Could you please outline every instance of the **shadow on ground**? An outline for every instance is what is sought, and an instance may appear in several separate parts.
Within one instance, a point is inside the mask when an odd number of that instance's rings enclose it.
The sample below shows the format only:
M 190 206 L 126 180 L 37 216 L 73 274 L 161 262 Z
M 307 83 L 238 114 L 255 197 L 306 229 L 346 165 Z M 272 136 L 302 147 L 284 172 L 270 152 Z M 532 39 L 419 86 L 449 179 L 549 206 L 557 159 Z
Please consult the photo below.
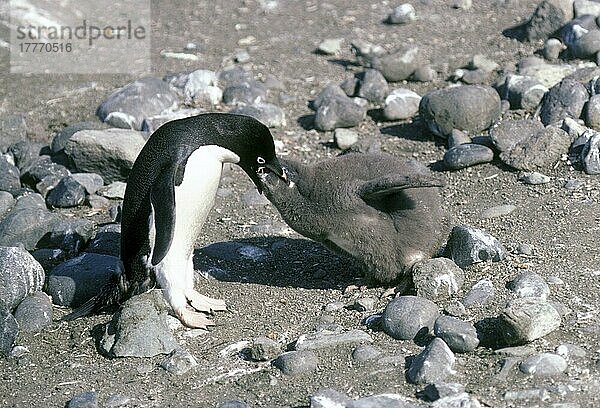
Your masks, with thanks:
M 361 279 L 361 273 L 351 260 L 339 257 L 317 243 L 304 239 L 293 239 L 276 236 L 270 237 L 258 237 L 215 243 L 196 250 L 194 257 L 194 268 L 220 281 L 252 283 L 271 286 L 316 289 L 342 289 Z

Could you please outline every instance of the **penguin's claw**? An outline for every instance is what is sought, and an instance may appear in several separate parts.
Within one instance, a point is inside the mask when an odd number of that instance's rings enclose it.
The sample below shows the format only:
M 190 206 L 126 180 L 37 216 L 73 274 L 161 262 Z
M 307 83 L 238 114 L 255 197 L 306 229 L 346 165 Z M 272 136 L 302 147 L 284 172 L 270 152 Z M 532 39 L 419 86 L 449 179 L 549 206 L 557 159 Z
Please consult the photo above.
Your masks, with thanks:
M 189 303 L 193 308 L 199 312 L 207 312 L 211 313 L 215 311 L 226 311 L 226 305 L 224 300 L 211 298 L 207 296 L 201 294 L 194 290 L 190 290 L 186 292 L 186 297 Z
M 181 322 L 186 326 L 190 328 L 198 328 L 207 330 L 208 326 L 214 326 L 215 324 L 212 320 L 208 319 L 204 313 L 195 312 L 187 309 L 177 310 L 176 309 L 175 313 Z

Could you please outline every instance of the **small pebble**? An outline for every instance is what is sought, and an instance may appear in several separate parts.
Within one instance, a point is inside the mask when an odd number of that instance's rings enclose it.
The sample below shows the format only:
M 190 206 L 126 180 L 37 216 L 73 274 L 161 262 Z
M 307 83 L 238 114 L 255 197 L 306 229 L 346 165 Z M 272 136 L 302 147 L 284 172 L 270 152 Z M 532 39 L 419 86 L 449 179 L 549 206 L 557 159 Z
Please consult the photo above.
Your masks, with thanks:
M 516 248 L 516 253 L 528 256 L 530 256 L 534 253 L 533 252 L 534 249 L 532 245 L 525 243 L 519 243 L 517 249 Z
M 574 344 L 565 343 L 560 345 L 556 348 L 556 353 L 561 356 L 567 359 L 577 358 L 581 358 L 586 357 L 587 353 L 585 349 L 579 346 Z
M 516 206 L 509 204 L 500 205 L 488 208 L 481 213 L 481 218 L 484 219 L 497 218 L 508 215 L 515 211 L 517 208 Z
M 446 299 L 455 294 L 460 290 L 464 282 L 464 272 L 450 259 L 441 257 L 427 260 L 416 264 L 413 268 L 413 282 L 418 295 L 433 301 Z
M 168 372 L 175 375 L 182 375 L 186 373 L 194 367 L 198 365 L 196 360 L 193 355 L 186 350 L 182 349 L 176 349 L 170 353 L 166 359 L 161 362 L 161 367 L 163 368 Z
M 412 21 L 416 20 L 416 11 L 412 5 L 408 3 L 404 3 L 394 9 L 392 13 L 388 17 L 388 22 L 392 24 L 406 24 Z
M 383 353 L 380 350 L 373 346 L 369 344 L 363 344 L 358 346 L 353 350 L 352 355 L 353 360 L 357 362 L 363 362 L 376 359 Z
M 38 332 L 49 326 L 52 322 L 53 311 L 51 301 L 47 294 L 43 292 L 35 292 L 22 300 L 14 313 L 14 317 L 19 324 L 19 329 L 24 332 Z
M 131 403 L 132 399 L 129 397 L 122 395 L 115 394 L 110 396 L 109 396 L 104 403 L 103 407 L 108 408 L 116 408 L 125 406 Z
M 94 391 L 90 391 L 88 392 L 84 392 L 73 396 L 71 400 L 67 403 L 67 408 L 98 408 L 98 394 Z
M 562 357 L 556 354 L 548 353 L 544 353 L 532 356 L 523 361 L 519 366 L 520 371 L 526 374 L 531 374 L 535 376 L 549 376 L 559 374 L 565 371 L 568 365 L 566 360 Z
M 466 314 L 466 309 L 463 303 L 457 300 L 454 300 L 450 302 L 444 307 L 444 310 L 447 314 L 451 316 L 458 317 L 462 316 Z
M 437 382 L 435 383 L 429 384 L 424 388 L 423 392 L 424 396 L 431 401 L 435 401 L 439 399 L 451 396 L 465 392 L 465 386 L 459 383 L 451 383 Z
M 460 145 L 472 143 L 472 140 L 469 135 L 465 132 L 457 129 L 453 129 L 451 134 L 448 137 L 448 148 L 451 149 L 455 147 Z
M 519 297 L 535 297 L 543 299 L 546 299 L 550 293 L 549 287 L 542 277 L 536 273 L 527 271 L 520 274 L 507 284 L 507 288 L 517 295 Z
M 497 239 L 484 231 L 480 229 L 464 225 L 459 225 L 453 228 L 450 237 L 446 246 L 444 256 L 451 258 L 459 267 L 464 267 L 475 263 L 488 261 L 497 262 L 503 260 L 506 256 L 506 250 Z
M 495 293 L 495 289 L 492 282 L 488 279 L 482 279 L 475 284 L 467 293 L 463 299 L 462 302 L 465 307 L 469 308 L 469 307 L 485 305 L 487 303 L 494 297 Z
M 334 141 L 338 148 L 342 150 L 348 149 L 355 144 L 358 140 L 358 135 L 355 131 L 348 129 L 343 128 L 339 128 L 334 130 Z
M 326 39 L 319 44 L 318 48 L 318 52 L 328 55 L 335 55 L 341 53 L 341 46 L 344 40 L 343 38 L 334 38 L 332 39 Z
M 355 300 L 354 304 L 352 306 L 353 309 L 358 311 L 360 312 L 373 311 L 375 308 L 376 303 L 377 305 L 377 299 L 370 297 L 366 297 L 364 298 L 360 298 Z
M 305 350 L 301 351 L 292 351 L 281 354 L 274 362 L 273 364 L 285 374 L 291 376 L 307 374 L 316 370 L 319 362 L 317 356 L 312 351 Z
M 453 317 L 445 316 L 441 316 L 436 319 L 434 327 L 434 334 L 445 342 L 452 351 L 459 353 L 466 353 L 474 350 L 479 345 L 479 341 L 475 327 L 469 323 Z
M 552 179 L 550 177 L 538 172 L 524 172 L 519 175 L 519 180 L 525 184 L 533 185 L 537 185 L 549 183 Z
M 422 352 L 414 358 L 410 366 L 407 371 L 407 377 L 410 382 L 416 384 L 425 384 L 443 381 L 450 375 L 454 373 L 453 367 L 455 363 L 456 359 L 453 353 L 443 340 L 439 338 L 434 338 Z
M 453 147 L 446 152 L 444 156 L 444 163 L 450 170 L 456 170 L 472 166 L 479 164 L 491 162 L 494 157 L 493 151 L 489 148 L 482 145 L 470 143 L 465 143 Z
M 253 340 L 248 349 L 249 355 L 250 358 L 255 361 L 269 361 L 278 356 L 281 352 L 281 348 L 280 344 L 268 338 L 264 337 L 260 337 Z

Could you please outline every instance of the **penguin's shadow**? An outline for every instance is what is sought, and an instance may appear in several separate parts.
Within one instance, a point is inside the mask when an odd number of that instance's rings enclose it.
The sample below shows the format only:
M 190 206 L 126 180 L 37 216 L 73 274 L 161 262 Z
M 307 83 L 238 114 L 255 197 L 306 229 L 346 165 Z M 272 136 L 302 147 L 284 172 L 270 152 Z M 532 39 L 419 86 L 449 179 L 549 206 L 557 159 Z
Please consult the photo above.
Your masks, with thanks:
M 277 236 L 268 236 L 219 242 L 197 249 L 194 254 L 194 266 L 195 270 L 216 280 L 230 282 L 252 283 L 270 286 L 315 289 L 341 289 L 360 280 L 361 273 L 351 260 L 339 257 L 318 243 L 304 239 L 294 239 Z
M 445 141 L 439 138 L 436 138 L 432 133 L 428 131 L 419 118 L 418 118 L 411 122 L 404 122 L 383 127 L 379 130 L 383 135 L 395 136 L 403 139 L 417 141 L 432 141 L 436 143 L 436 145 L 444 145 Z

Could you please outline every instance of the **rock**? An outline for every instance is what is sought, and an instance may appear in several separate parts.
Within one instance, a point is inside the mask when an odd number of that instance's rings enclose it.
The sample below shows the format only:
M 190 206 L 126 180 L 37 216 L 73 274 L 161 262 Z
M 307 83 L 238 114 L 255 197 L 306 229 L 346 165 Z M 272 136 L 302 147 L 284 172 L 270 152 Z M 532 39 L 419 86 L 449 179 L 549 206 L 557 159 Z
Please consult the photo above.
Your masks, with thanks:
M 437 383 L 428 384 L 424 389 L 423 393 L 426 398 L 431 401 L 435 401 L 444 398 L 464 393 L 465 391 L 465 386 L 459 383 L 451 383 L 439 382 Z
M 49 212 L 46 208 L 43 197 L 38 194 L 25 195 L 18 198 L 10 213 L 0 222 L 0 246 L 16 246 L 21 244 L 28 250 L 32 250 L 36 248 L 39 241 L 52 230 L 57 222 L 58 218 L 55 214 Z
M 126 85 L 111 94 L 107 98 L 98 108 L 96 112 L 97 116 L 104 122 L 106 122 L 115 127 L 129 129 L 141 130 L 144 118 L 156 115 L 166 110 L 175 108 L 179 102 L 177 94 L 169 85 L 168 83 L 158 78 L 150 78 L 141 79 Z
M 544 58 L 550 61 L 554 61 L 558 59 L 562 51 L 566 48 L 562 42 L 558 39 L 554 38 L 550 38 L 545 41 L 544 47 L 542 51 Z
M 466 311 L 466 309 L 463 303 L 457 300 L 454 300 L 445 305 L 444 310 L 447 314 L 451 316 L 458 317 L 465 315 Z
M 4 157 L 0 156 L 0 191 L 12 192 L 21 188 L 20 173 L 18 168 L 12 164 L 7 161 Z
M 472 84 L 470 85 L 480 84 L 484 84 L 487 80 L 489 73 L 483 70 L 479 69 L 469 70 L 461 69 L 457 69 L 453 75 L 453 80 L 458 81 L 460 80 L 466 84 Z
M 131 402 L 131 398 L 126 396 L 117 394 L 113 394 L 106 399 L 103 406 L 105 408 L 114 408 L 126 406 L 130 404 Z
M 560 65 L 550 64 L 543 62 L 545 63 L 536 64 L 524 67 L 519 67 L 518 71 L 519 75 L 536 78 L 539 81 L 547 88 L 551 88 L 557 84 L 568 75 L 573 73 L 576 69 L 576 68 L 570 65 Z
M 453 129 L 451 133 L 448 137 L 448 148 L 451 149 L 454 147 L 464 144 L 472 143 L 472 140 L 467 133 L 457 129 Z
M 344 40 L 343 38 L 334 38 L 332 39 L 326 39 L 319 44 L 317 51 L 320 53 L 327 55 L 335 55 L 341 53 L 341 46 Z
M 368 58 L 370 67 L 378 70 L 382 73 L 386 80 L 390 82 L 398 82 L 409 78 L 415 71 L 419 65 L 419 48 L 413 45 L 409 45 L 384 55 L 376 56 Z
M 342 150 L 347 150 L 358 141 L 358 135 L 355 131 L 348 129 L 343 128 L 335 129 L 334 136 L 334 141 L 338 148 Z
M 455 294 L 460 290 L 464 282 L 464 272 L 451 260 L 447 258 L 434 258 L 416 264 L 413 268 L 413 282 L 418 296 L 434 301 L 446 299 Z
M 60 182 L 62 178 L 52 175 L 48 175 L 41 181 L 36 184 L 35 188 L 42 196 L 46 198 L 49 194 Z
M 550 394 L 546 389 L 540 388 L 538 389 L 528 389 L 516 391 L 507 391 L 504 395 L 504 399 L 508 401 L 531 400 L 536 400 L 545 401 L 550 399 Z
M 66 253 L 71 255 L 79 253 L 91 238 L 94 232 L 95 224 L 93 221 L 85 219 L 65 219 L 57 222 L 50 233 L 45 236 L 38 242 L 38 246 L 42 248 L 50 248 L 61 249 Z
M 359 76 L 360 84 L 358 94 L 358 96 L 374 103 L 380 103 L 385 101 L 389 93 L 389 87 L 387 82 L 383 75 L 378 70 L 372 69 L 368 69 Z
M 535 185 L 545 184 L 550 182 L 550 177 L 538 172 L 523 172 L 519 177 L 519 181 L 520 181 L 526 184 Z
M 434 334 L 445 342 L 452 351 L 459 353 L 466 353 L 474 350 L 479 345 L 479 341 L 475 327 L 471 324 L 456 318 L 442 315 L 437 318 L 434 327 Z
M 438 306 L 434 303 L 427 299 L 415 296 L 400 296 L 391 300 L 386 307 L 382 316 L 382 323 L 384 332 L 394 338 L 401 340 L 411 340 L 420 335 L 429 333 L 432 329 L 435 321 L 438 316 Z
M 541 276 L 533 272 L 523 272 L 510 282 L 507 285 L 508 289 L 514 293 L 519 297 L 533 297 L 540 298 L 545 300 L 550 294 L 550 290 L 548 285 Z
M 462 408 L 481 408 L 481 403 L 474 397 L 465 392 L 458 394 L 449 396 L 441 398 L 437 400 L 431 404 L 431 408 L 447 408 L 451 407 Z
M 504 311 L 499 318 L 499 323 L 498 334 L 502 335 L 507 345 L 522 345 L 542 337 L 553 331 L 559 327 L 561 322 L 561 317 L 557 310 L 549 303 L 542 299 L 530 297 L 512 299 Z
M 452 3 L 452 8 L 461 9 L 470 9 L 472 6 L 472 0 L 453 0 Z
M 431 91 L 426 94 L 420 102 L 419 111 L 431 132 L 442 137 L 450 135 L 453 129 L 463 130 L 470 134 L 476 134 L 488 128 L 500 117 L 501 109 L 500 97 L 494 89 L 488 86 L 472 85 L 466 85 Z
M 558 84 L 552 87 L 544 96 L 541 103 L 540 115 L 540 119 L 544 125 L 556 123 L 568 117 L 576 119 L 580 117 L 585 104 L 588 100 L 589 96 L 585 86 L 573 79 L 565 78 Z
M 14 317 L 10 312 L 0 305 L 0 357 L 8 357 L 12 349 L 18 335 L 19 327 L 17 322 Z
M 199 69 L 192 72 L 187 75 L 187 80 L 183 89 L 186 103 L 191 104 L 200 105 L 207 102 L 213 105 L 218 104 L 222 98 L 222 93 L 221 89 L 217 87 L 218 81 L 216 73 L 209 70 Z
M 587 126 L 596 130 L 600 130 L 600 95 L 596 94 L 591 97 L 585 106 L 584 114 L 586 126 Z
M 124 182 L 119 181 L 115 181 L 106 186 L 104 186 L 98 189 L 97 193 L 102 196 L 111 199 L 124 199 L 125 192 L 127 184 Z
M 239 83 L 226 87 L 223 92 L 223 102 L 228 105 L 248 105 L 265 103 L 267 96 L 267 92 L 264 86 L 256 81 L 253 80 L 245 82 Z
M 515 357 L 523 357 L 528 356 L 534 353 L 535 349 L 528 345 L 525 346 L 507 347 L 494 350 L 494 354 L 502 356 Z
M 252 81 L 252 73 L 248 71 L 241 66 L 235 65 L 224 69 L 218 72 L 218 82 L 224 89 L 230 86 Z
M 107 255 L 111 255 L 116 257 L 120 257 L 120 248 L 121 224 L 113 223 L 104 225 L 98 228 L 96 235 L 89 243 L 85 250 L 87 252 Z
M 418 408 L 418 406 L 413 403 L 404 395 L 387 393 L 385 394 L 373 395 L 365 397 L 349 402 L 346 406 L 346 408 Z
M 377 299 L 372 297 L 362 297 L 355 300 L 351 307 L 352 309 L 360 312 L 364 312 L 371 311 L 375 310 L 375 306 L 377 303 Z
M 391 24 L 406 24 L 412 21 L 416 20 L 417 16 L 416 15 L 416 11 L 412 5 L 408 3 L 404 3 L 396 7 L 391 14 L 389 14 L 387 21 Z
M 568 150 L 571 143 L 567 133 L 561 129 L 552 126 L 548 126 L 533 136 L 522 140 L 516 144 L 513 148 L 500 154 L 500 157 L 503 162 L 516 169 L 527 171 L 533 171 L 547 169 L 551 168 Z
M 186 108 L 184 109 L 178 109 L 173 111 L 169 111 L 156 115 L 148 117 L 143 120 L 141 129 L 145 134 L 149 134 L 153 133 L 164 124 L 170 121 L 186 118 L 202 114 L 206 110 L 199 108 Z M 198 100 L 191 102 L 194 103 L 213 103 L 215 99 L 222 98 L 222 93 L 220 89 L 215 87 L 209 87 L 205 93 L 201 93 Z
M 475 69 L 480 69 L 486 72 L 492 72 L 498 70 L 500 67 L 496 62 L 490 59 L 485 55 L 481 54 L 477 54 L 472 57 L 470 64 L 470 68 Z
M 582 59 L 593 57 L 600 51 L 600 31 L 597 26 L 587 32 L 579 28 L 576 35 L 574 35 L 568 43 L 568 48 L 572 57 Z M 572 28 L 580 27 L 581 26 L 576 26 Z
M 51 175 L 60 178 L 70 175 L 70 171 L 65 167 L 59 164 L 52 162 L 52 159 L 48 156 L 41 156 L 32 162 L 21 171 L 21 183 L 34 187 L 47 176 Z
M 309 408 L 346 408 L 348 403 L 352 401 L 349 397 L 344 394 L 332 389 L 325 388 L 318 391 L 310 397 L 310 404 Z
M 512 74 L 506 76 L 505 80 L 498 86 L 498 90 L 503 100 L 509 100 L 511 109 L 522 109 L 530 112 L 534 112 L 541 102 L 544 96 L 549 90 L 540 80 L 534 77 L 521 75 Z
M 404 88 L 400 88 L 392 91 L 385 99 L 384 115 L 387 120 L 398 120 L 409 119 L 418 113 L 421 96 L 411 90 Z
M 25 121 L 25 116 L 20 114 L 12 114 L 0 117 L 0 153 L 5 153 L 12 144 L 27 138 L 28 127 Z
M 430 82 L 436 80 L 438 74 L 436 70 L 432 68 L 428 63 L 423 65 L 419 65 L 415 70 L 412 75 L 412 80 L 419 82 Z
M 521 141 L 534 138 L 544 127 L 542 123 L 536 120 L 530 119 L 523 119 L 521 120 L 506 120 L 491 129 L 489 133 L 495 147 L 501 152 L 511 151 Z
M 483 305 L 487 303 L 495 294 L 495 289 L 492 282 L 487 279 L 482 279 L 475 284 L 467 293 L 463 299 L 462 302 L 465 307 L 470 307 Z
M 56 133 L 50 145 L 51 152 L 55 154 L 59 153 L 63 151 L 66 144 L 73 134 L 81 130 L 96 130 L 106 128 L 106 126 L 100 122 L 94 121 L 88 121 L 86 122 L 81 122 L 70 125 L 67 126 L 60 131 Z
M 427 384 L 442 381 L 450 375 L 454 373 L 453 367 L 455 362 L 455 357 L 444 341 L 438 338 L 434 338 L 424 350 L 420 354 L 415 357 L 407 371 L 407 377 L 410 382 L 416 384 Z
M 376 359 L 383 353 L 380 350 L 373 346 L 369 344 L 363 344 L 358 346 L 353 350 L 352 355 L 353 360 L 360 363 Z
M 231 110 L 230 113 L 240 114 L 253 117 L 267 126 L 271 128 L 278 128 L 286 126 L 286 120 L 284 111 L 278 106 L 268 103 L 254 103 L 256 104 L 241 106 Z
M 600 133 L 595 133 L 590 136 L 586 143 L 584 145 L 581 151 L 581 162 L 582 162 L 584 171 L 588 174 L 592 175 L 596 175 L 600 174 Z
M 352 53 L 356 56 L 359 64 L 364 66 L 368 66 L 371 62 L 374 57 L 380 57 L 386 55 L 386 50 L 382 46 L 373 44 L 366 41 L 360 40 L 356 40 L 351 42 L 351 49 Z
M 301 335 L 296 341 L 294 347 L 295 350 L 317 350 L 327 348 L 338 348 L 344 346 L 350 346 L 363 343 L 371 343 L 373 340 L 370 335 L 363 331 L 357 329 L 353 329 L 346 332 L 333 332 L 326 330 L 319 331 L 315 333 Z
M 84 186 L 82 185 L 70 176 L 67 176 L 62 178 L 58 184 L 49 193 L 46 199 L 49 206 L 59 208 L 64 208 L 75 207 L 84 203 L 86 192 Z
M 94 210 L 106 210 L 110 209 L 111 205 L 112 205 L 110 200 L 104 197 L 93 194 L 88 196 L 87 195 L 86 203 Z
M 254 339 L 248 349 L 248 354 L 251 360 L 256 361 L 269 361 L 273 359 L 278 356 L 281 352 L 281 348 L 280 344 L 268 338 L 264 337 L 261 337 Z
M 587 353 L 585 349 L 575 344 L 563 343 L 556 348 L 556 353 L 561 356 L 568 360 L 571 360 L 575 358 L 583 358 L 587 356 Z
M 510 214 L 518 208 L 516 206 L 509 204 L 500 205 L 488 208 L 484 210 L 481 214 L 481 218 L 484 219 L 497 218 L 505 216 Z
M 449 239 L 445 249 L 445 255 L 451 259 L 460 267 L 464 267 L 475 263 L 488 261 L 497 262 L 503 260 L 506 256 L 506 251 L 500 242 L 495 238 L 482 230 L 472 227 L 464 225 L 458 225 L 453 228 Z
M 11 209 L 15 202 L 15 200 L 12 195 L 8 192 L 4 191 L 0 191 L 0 221 L 6 213 Z
M 221 403 L 216 407 L 218 408 L 250 408 L 250 406 L 246 403 L 242 401 L 234 400 L 228 400 L 230 401 L 225 401 Z
M 600 4 L 594 0 L 575 0 L 573 5 L 575 18 L 586 15 L 600 16 Z
M 535 376 L 550 376 L 562 373 L 566 370 L 568 365 L 566 360 L 562 357 L 556 354 L 550 353 L 541 353 L 541 354 L 530 356 L 519 365 L 520 371 L 526 374 L 531 374 Z
M 0 246 L 0 308 L 5 307 L 8 311 L 12 311 L 26 296 L 35 292 L 41 291 L 45 278 L 45 274 L 41 265 L 24 249 L 17 247 L 10 247 Z
M 293 376 L 311 373 L 317 369 L 318 363 L 318 357 L 311 351 L 305 350 L 303 351 L 292 351 L 281 354 L 274 362 L 273 364 L 278 368 L 286 375 Z
M 161 367 L 171 374 L 177 375 L 181 375 L 185 374 L 193 368 L 198 365 L 196 360 L 193 355 L 186 350 L 180 349 L 176 349 L 171 352 L 167 358 L 161 362 Z
M 24 298 L 19 304 L 15 311 L 14 316 L 19 325 L 19 329 L 24 332 L 38 332 L 49 326 L 52 322 L 53 311 L 50 298 L 44 292 L 34 292 L 34 293 Z
M 62 306 L 69 306 L 74 308 L 80 305 L 98 293 L 105 284 L 116 275 L 120 273 L 121 267 L 121 263 L 119 258 L 112 256 L 84 252 L 80 256 L 66 261 L 54 268 L 49 275 L 48 280 L 47 292 L 52 298 L 54 304 Z
M 352 127 L 357 125 L 366 117 L 366 108 L 358 105 L 350 98 L 346 96 L 340 87 L 335 87 L 326 87 L 313 102 L 313 106 L 317 109 L 315 117 L 315 129 L 323 131 L 327 131 L 345 127 Z
M 466 143 L 450 148 L 445 154 L 443 160 L 446 167 L 452 170 L 456 170 L 472 166 L 479 164 L 491 162 L 494 157 L 494 152 L 489 148 L 482 145 L 470 143 Z
M 108 129 L 104 130 L 83 130 L 75 133 L 67 143 L 64 150 L 67 155 L 73 161 L 76 168 L 79 172 L 88 172 L 100 174 L 106 183 L 111 183 L 115 181 L 126 181 L 127 176 L 132 167 L 134 162 L 145 143 L 142 133 L 137 131 L 120 129 Z
M 95 173 L 75 173 L 71 175 L 72 178 L 84 187 L 87 194 L 95 194 L 98 190 L 98 189 L 104 185 L 104 180 L 99 174 Z
M 125 302 L 120 309 L 106 326 L 106 330 L 101 342 L 101 348 L 113 357 L 151 357 L 161 354 L 168 354 L 179 347 L 166 323 L 167 309 L 161 291 L 154 291 L 134 296 Z
M 98 401 L 98 394 L 94 391 L 90 391 L 88 392 L 84 392 L 73 396 L 71 400 L 67 403 L 67 408 L 99 408 Z
M 573 0 L 545 0 L 539 3 L 530 20 L 525 27 L 526 36 L 529 41 L 540 39 L 545 39 L 558 30 L 566 23 L 573 18 Z

